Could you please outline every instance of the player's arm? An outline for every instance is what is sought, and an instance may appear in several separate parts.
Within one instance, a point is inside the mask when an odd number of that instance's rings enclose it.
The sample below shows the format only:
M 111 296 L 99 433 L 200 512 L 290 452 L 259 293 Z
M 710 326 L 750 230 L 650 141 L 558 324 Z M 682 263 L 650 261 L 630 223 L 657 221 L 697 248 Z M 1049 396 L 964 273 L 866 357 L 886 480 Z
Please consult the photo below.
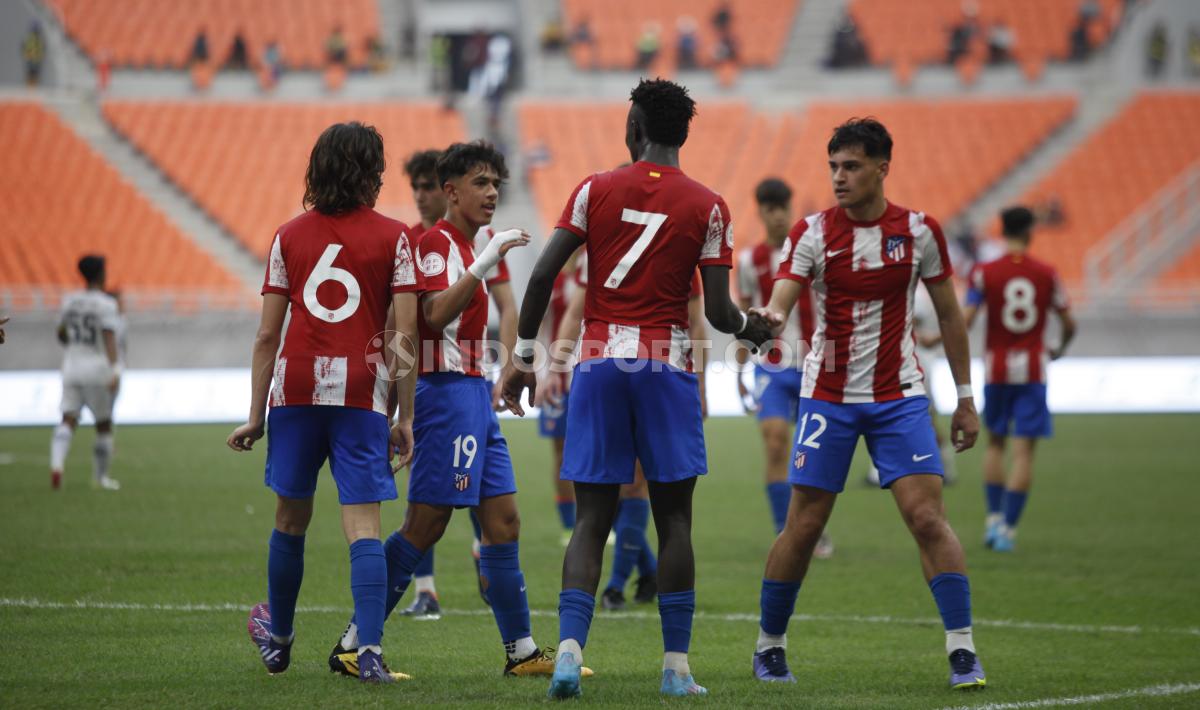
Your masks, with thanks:
M 110 367 L 111 375 L 109 386 L 110 391 L 116 392 L 119 387 L 121 372 L 121 368 L 119 362 L 119 353 L 115 330 L 109 329 L 103 329 L 102 335 L 105 351 Z
M 465 310 L 476 290 L 487 274 L 510 249 L 529 244 L 530 236 L 522 230 L 512 229 L 495 234 L 475 260 L 459 278 L 445 290 L 437 291 L 428 291 L 422 300 L 421 305 L 426 322 L 435 330 L 442 330 Z
M 957 452 L 972 448 L 979 433 L 979 422 L 971 387 L 970 358 L 966 327 L 951 278 L 942 278 L 934 282 L 926 281 L 926 285 L 937 315 L 943 340 L 945 355 L 949 363 L 953 377 L 958 389 L 958 404 L 951 421 L 951 439 Z
M 489 289 L 498 311 L 500 324 L 499 333 L 502 352 L 511 353 L 516 341 L 517 321 L 517 310 L 511 284 L 506 281 L 492 285 Z M 500 382 L 498 378 L 493 389 L 492 401 L 493 408 L 500 409 Z
M 966 327 L 968 331 L 973 325 L 980 311 L 981 307 L 985 302 L 984 281 L 982 270 L 976 267 L 968 277 L 968 285 L 963 312 Z
M 413 292 L 394 293 L 392 301 L 393 327 L 397 334 L 395 340 L 389 347 L 389 377 L 395 384 L 397 400 L 397 418 L 391 433 L 391 445 L 399 458 L 393 470 L 397 471 L 407 465 L 411 459 L 413 448 L 414 393 L 418 374 L 417 362 L 419 341 L 417 311 L 417 294 Z
M 267 404 L 274 369 L 276 354 L 280 344 L 283 324 L 287 311 L 289 300 L 287 296 L 278 293 L 268 292 L 263 295 L 263 305 L 260 323 L 253 345 L 251 371 L 251 405 L 247 422 L 234 430 L 227 440 L 227 446 L 236 451 L 250 451 L 254 443 L 264 435 Z
M 1057 348 L 1052 348 L 1049 353 L 1052 360 L 1056 360 L 1062 357 L 1071 341 L 1073 340 L 1077 332 L 1077 323 L 1070 312 L 1069 308 L 1064 307 L 1054 309 L 1061 323 L 1061 338 L 1060 343 Z
M 706 381 L 706 374 L 707 352 L 709 343 L 707 329 L 704 324 L 704 310 L 702 297 L 697 297 L 689 300 L 688 305 L 689 329 L 689 338 L 692 344 L 693 369 L 697 377 L 700 397 L 702 416 L 707 418 Z
M 532 397 L 536 395 L 536 377 L 533 367 L 533 345 L 551 298 L 555 279 L 569 259 L 584 242 L 582 238 L 569 230 L 559 227 L 554 230 L 546 247 L 539 257 L 529 281 L 521 308 L 517 331 L 518 343 L 502 377 L 502 397 L 509 410 L 521 417 L 525 414 L 520 400 L 525 389 L 529 387 Z M 517 367 L 518 358 L 523 366 Z
M 760 314 L 756 312 L 746 313 L 739 309 L 730 296 L 729 281 L 730 267 L 726 265 L 706 264 L 699 267 L 703 284 L 704 312 L 709 323 L 720 332 L 734 334 L 737 338 L 747 341 L 755 348 L 770 339 L 772 325 Z
M 557 332 L 552 334 L 549 346 L 549 361 L 546 368 L 549 376 L 545 378 L 543 386 L 536 389 L 535 404 L 540 407 L 545 400 L 556 406 L 561 403 L 562 397 L 569 387 L 568 378 L 564 375 L 569 371 L 575 346 L 580 336 L 587 291 L 587 287 L 581 284 L 570 295 Z

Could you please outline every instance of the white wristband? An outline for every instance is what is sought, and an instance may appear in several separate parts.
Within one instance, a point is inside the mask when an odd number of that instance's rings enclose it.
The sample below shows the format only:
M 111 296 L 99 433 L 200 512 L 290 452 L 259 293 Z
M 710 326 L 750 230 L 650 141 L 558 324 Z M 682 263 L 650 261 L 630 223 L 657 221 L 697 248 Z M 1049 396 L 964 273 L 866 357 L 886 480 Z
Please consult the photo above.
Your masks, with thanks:
M 535 345 L 536 340 L 532 339 L 518 338 L 514 346 L 513 353 L 514 357 L 526 360 L 533 360 Z
M 748 323 L 748 316 L 746 312 L 739 312 L 742 317 L 742 324 L 740 328 L 735 335 L 739 335 L 745 331 L 747 327 Z
M 964 399 L 973 398 L 973 389 L 971 384 L 959 384 L 957 387 L 957 396 L 959 400 Z
M 486 263 L 481 260 L 475 260 L 467 269 L 469 273 L 480 281 L 485 281 L 487 274 L 495 265 Z

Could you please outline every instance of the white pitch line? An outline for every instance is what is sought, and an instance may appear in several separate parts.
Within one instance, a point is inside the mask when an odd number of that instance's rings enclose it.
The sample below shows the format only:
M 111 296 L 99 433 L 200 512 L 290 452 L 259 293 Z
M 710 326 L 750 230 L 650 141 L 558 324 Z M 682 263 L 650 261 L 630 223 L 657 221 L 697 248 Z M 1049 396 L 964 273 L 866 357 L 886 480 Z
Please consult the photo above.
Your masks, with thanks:
M 1138 697 L 1161 697 L 1192 693 L 1200 691 L 1200 683 L 1189 683 L 1185 684 L 1163 684 L 1128 690 L 1084 696 L 1053 698 L 1003 703 L 993 703 L 971 706 L 956 706 L 942 710 L 1022 710 L 1030 708 L 1040 708 L 1091 704 Z
M 195 603 L 173 604 L 76 600 L 72 602 L 47 601 L 34 598 L 0 598 L 0 607 L 36 609 L 73 609 L 184 612 L 214 612 L 247 611 L 253 604 L 248 603 Z M 1183 635 L 1200 637 L 1200 628 L 1191 627 L 1167 628 L 1132 625 L 1099 625 L 1067 624 L 1006 620 L 975 619 L 972 626 L 1091 634 L 1108 633 L 1135 635 Z M 829 615 L 797 614 L 790 617 L 793 622 L 840 622 L 891 625 L 938 626 L 942 622 L 936 618 L 910 618 L 881 615 Z M 758 622 L 760 615 L 748 613 L 728 613 L 720 614 L 698 611 L 694 618 L 727 622 Z M 659 614 L 648 611 L 625 611 L 621 612 L 607 612 L 597 618 L 620 620 L 657 620 Z M 325 613 L 352 614 L 353 608 L 336 606 L 298 606 L 296 612 L 301 613 Z M 489 609 L 452 609 L 441 612 L 447 616 L 492 616 Z M 540 617 L 557 617 L 557 611 L 533 609 L 530 615 Z

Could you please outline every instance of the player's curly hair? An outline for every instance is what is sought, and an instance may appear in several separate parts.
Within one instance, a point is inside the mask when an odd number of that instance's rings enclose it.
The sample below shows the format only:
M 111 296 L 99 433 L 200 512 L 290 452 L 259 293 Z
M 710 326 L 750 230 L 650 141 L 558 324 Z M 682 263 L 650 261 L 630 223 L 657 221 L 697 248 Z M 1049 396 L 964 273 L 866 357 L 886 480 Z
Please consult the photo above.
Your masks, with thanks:
M 386 165 L 382 137 L 374 127 L 356 121 L 335 124 L 324 130 L 313 147 L 306 172 L 303 205 L 326 215 L 342 214 L 363 206 L 373 207 L 382 186 L 382 175 Z
M 443 152 L 433 149 L 413 152 L 404 164 L 404 171 L 412 182 L 418 178 L 427 175 L 433 176 L 436 180 L 436 165 Z
M 764 179 L 756 186 L 755 197 L 757 205 L 766 205 L 784 207 L 790 204 L 793 192 L 786 182 L 781 179 L 772 177 Z
M 645 127 L 649 140 L 659 144 L 678 147 L 684 144 L 688 136 L 690 122 L 696 114 L 696 102 L 689 96 L 687 88 L 668 80 L 660 79 L 648 80 L 644 79 L 631 91 L 630 101 L 641 108 L 646 118 Z
M 892 137 L 884 125 L 873 117 L 851 118 L 842 124 L 834 128 L 832 136 L 828 144 L 828 155 L 843 149 L 857 146 L 861 148 L 867 157 L 887 160 L 891 161 L 893 142 Z
M 483 165 L 491 167 L 502 181 L 508 179 L 509 174 L 503 154 L 489 142 L 481 139 L 467 143 L 454 143 L 443 152 L 436 162 L 437 179 L 441 185 L 470 173 L 476 166 Z

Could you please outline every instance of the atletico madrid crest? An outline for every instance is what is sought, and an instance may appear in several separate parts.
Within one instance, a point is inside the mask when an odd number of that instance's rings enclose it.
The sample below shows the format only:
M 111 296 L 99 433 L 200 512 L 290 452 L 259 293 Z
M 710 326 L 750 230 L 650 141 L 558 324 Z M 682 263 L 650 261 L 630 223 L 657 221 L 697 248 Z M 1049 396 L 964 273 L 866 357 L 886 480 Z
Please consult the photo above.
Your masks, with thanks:
M 806 452 L 800 451 L 795 455 L 794 462 L 794 467 L 797 469 L 803 468 L 806 462 Z
M 904 259 L 906 255 L 905 237 L 897 235 L 888 237 L 885 246 L 886 253 L 889 259 L 893 261 L 900 261 Z
M 455 473 L 454 487 L 461 492 L 466 490 L 470 484 L 470 474 L 465 472 L 463 473 Z

